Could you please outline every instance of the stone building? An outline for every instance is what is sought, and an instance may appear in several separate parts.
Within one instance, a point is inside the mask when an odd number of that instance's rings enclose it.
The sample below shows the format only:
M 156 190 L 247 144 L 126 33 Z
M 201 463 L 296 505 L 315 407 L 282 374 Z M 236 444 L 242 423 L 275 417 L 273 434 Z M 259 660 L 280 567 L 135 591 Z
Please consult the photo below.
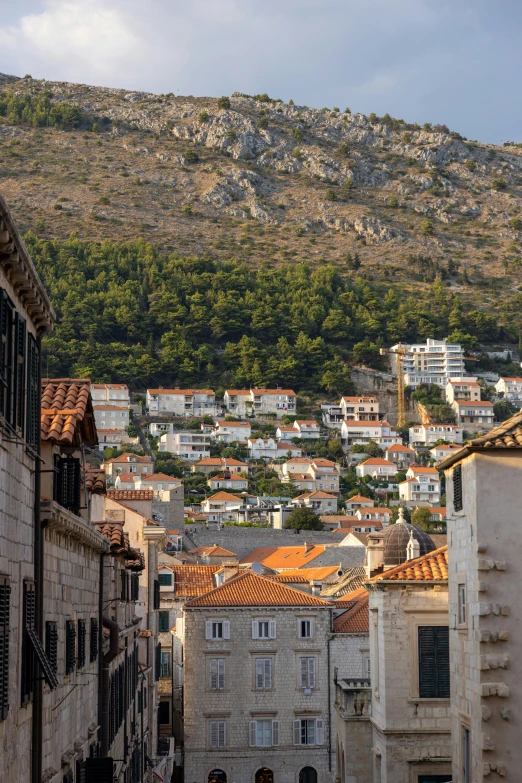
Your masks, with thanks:
M 185 780 L 201 783 L 242 781 L 256 783 L 325 783 L 332 780 L 330 749 L 329 686 L 330 678 L 327 639 L 330 628 L 330 604 L 317 597 L 248 571 L 206 594 L 187 602 L 184 608 L 184 623 L 178 623 L 184 658 Z
M 448 521 L 450 648 L 452 694 L 451 701 L 451 724 L 453 751 L 453 782 L 458 783 L 479 783 L 504 779 L 516 780 L 522 766 L 519 707 L 522 701 L 521 663 L 517 652 L 522 646 L 522 608 L 516 597 L 522 576 L 521 540 L 518 533 L 522 500 L 522 414 L 519 413 L 486 435 L 471 441 L 459 451 L 447 457 L 440 464 L 446 475 Z
M 0 389 L 0 626 L 0 778 L 8 769 L 10 780 L 25 783 L 42 774 L 41 729 L 43 674 L 34 654 L 31 637 L 43 640 L 43 533 L 39 518 L 40 483 L 42 466 L 38 457 L 40 437 L 40 337 L 53 329 L 55 314 L 4 200 L 0 197 L 0 372 L 2 382 Z

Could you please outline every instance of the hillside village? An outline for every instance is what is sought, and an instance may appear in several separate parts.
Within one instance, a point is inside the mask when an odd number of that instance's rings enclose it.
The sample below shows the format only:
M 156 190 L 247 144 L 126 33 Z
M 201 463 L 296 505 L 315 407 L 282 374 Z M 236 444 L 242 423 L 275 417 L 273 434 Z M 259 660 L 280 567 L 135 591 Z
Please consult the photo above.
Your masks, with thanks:
M 494 780 L 518 775 L 518 710 L 522 697 L 517 655 L 522 617 L 513 596 L 521 566 L 514 537 L 521 502 L 522 438 L 522 377 L 468 372 L 473 359 L 460 344 L 429 337 L 419 343 L 397 342 L 382 349 L 395 385 L 396 407 L 388 412 L 389 392 L 363 389 L 312 405 L 291 388 L 228 388 L 220 396 L 212 388 L 131 388 L 126 382 L 102 383 L 83 377 L 42 377 L 41 336 L 51 333 L 57 315 L 5 201 L 0 197 L 1 368 L 0 435 L 2 448 L 0 586 L 0 767 L 12 780 L 45 783 L 182 783 L 280 783 L 440 783 Z

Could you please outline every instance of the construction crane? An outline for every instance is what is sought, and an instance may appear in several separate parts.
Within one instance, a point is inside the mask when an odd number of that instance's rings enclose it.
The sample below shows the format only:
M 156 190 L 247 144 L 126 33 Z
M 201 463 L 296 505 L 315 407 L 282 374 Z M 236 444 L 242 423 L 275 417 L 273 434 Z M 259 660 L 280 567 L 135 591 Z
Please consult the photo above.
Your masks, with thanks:
M 408 354 L 407 350 L 403 348 L 402 344 L 399 341 L 397 350 L 382 348 L 380 350 L 380 355 L 392 355 L 396 356 L 397 362 L 397 370 L 398 390 L 397 394 L 398 414 L 397 426 L 402 426 L 406 423 L 405 412 L 405 396 L 404 373 L 403 365 L 404 361 L 404 356 Z

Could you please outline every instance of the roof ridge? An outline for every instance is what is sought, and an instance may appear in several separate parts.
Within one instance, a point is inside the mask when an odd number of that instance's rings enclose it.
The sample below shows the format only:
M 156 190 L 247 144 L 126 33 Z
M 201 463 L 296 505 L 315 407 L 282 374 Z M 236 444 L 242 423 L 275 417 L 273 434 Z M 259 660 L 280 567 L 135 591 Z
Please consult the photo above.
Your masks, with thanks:
M 202 595 L 186 603 L 184 607 L 213 606 L 294 606 L 329 606 L 329 602 L 312 595 L 260 575 L 249 570 L 244 573 L 233 577 L 217 587 Z M 247 581 L 257 583 L 256 587 L 269 586 L 269 591 L 275 592 L 274 600 L 256 602 L 255 598 L 249 601 L 240 601 L 236 598 L 228 599 L 237 603 L 213 604 L 206 601 L 211 595 L 231 593 L 238 584 Z M 289 601 L 277 603 L 277 594 L 289 597 Z M 290 597 L 295 599 L 292 604 Z M 258 589 L 255 594 L 259 594 Z

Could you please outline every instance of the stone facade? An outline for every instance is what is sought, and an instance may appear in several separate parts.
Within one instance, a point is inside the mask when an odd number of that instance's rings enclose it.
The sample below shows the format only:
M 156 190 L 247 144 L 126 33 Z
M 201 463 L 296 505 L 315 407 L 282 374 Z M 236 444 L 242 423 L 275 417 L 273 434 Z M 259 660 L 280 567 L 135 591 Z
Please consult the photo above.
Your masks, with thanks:
M 333 780 L 329 761 L 330 725 L 328 705 L 329 670 L 326 638 L 329 632 L 330 616 L 329 607 L 254 607 L 222 609 L 195 608 L 186 604 L 183 643 L 184 671 L 185 780 L 206 783 L 212 770 L 222 769 L 230 782 L 252 783 L 259 768 L 270 768 L 277 783 L 296 783 L 303 767 L 314 767 L 319 783 Z M 324 734 L 319 745 L 294 745 L 294 721 L 300 719 L 323 721 Z M 278 744 L 265 747 L 250 747 L 250 731 L 251 721 L 278 721 Z M 316 686 L 309 694 L 299 685 L 299 659 L 302 655 L 316 659 Z M 272 689 L 256 690 L 255 661 L 258 656 L 272 660 Z M 275 620 L 276 625 L 275 638 L 263 640 L 253 639 L 252 622 L 260 618 Z M 206 639 L 206 622 L 210 620 L 230 621 L 230 639 L 214 640 Z M 210 661 L 213 657 L 225 660 L 224 689 L 210 690 Z M 315 625 L 313 639 L 298 638 L 298 618 L 312 618 Z M 217 721 L 225 724 L 224 747 L 211 747 L 212 724 Z

